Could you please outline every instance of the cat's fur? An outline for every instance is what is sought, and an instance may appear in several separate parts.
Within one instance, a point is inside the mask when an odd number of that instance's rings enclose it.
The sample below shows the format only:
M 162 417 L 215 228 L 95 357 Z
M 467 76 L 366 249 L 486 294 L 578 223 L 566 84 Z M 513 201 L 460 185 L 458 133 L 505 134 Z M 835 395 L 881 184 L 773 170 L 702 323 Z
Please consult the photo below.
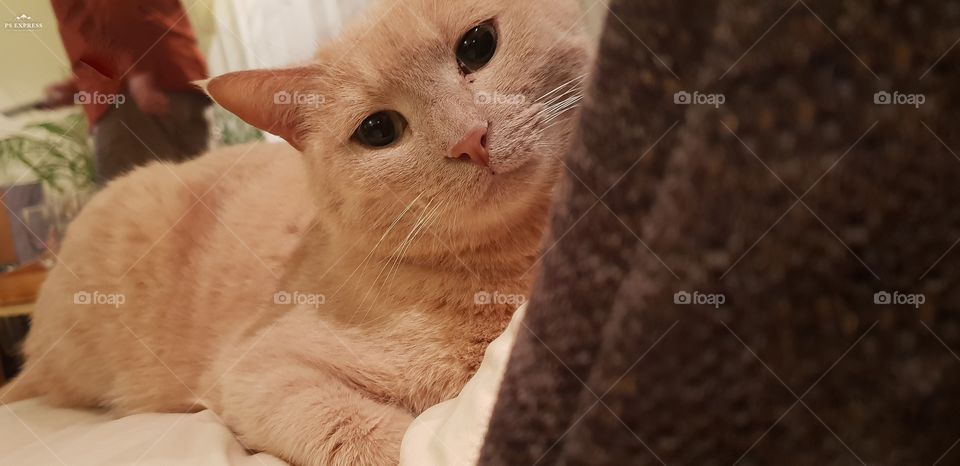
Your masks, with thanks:
M 287 139 L 293 146 L 270 144 L 225 149 L 181 165 L 154 164 L 112 183 L 93 199 L 71 226 L 56 266 L 43 286 L 26 346 L 27 363 L 23 374 L 0 394 L 2 403 L 38 394 L 62 406 L 104 406 L 117 414 L 213 409 L 250 449 L 267 451 L 299 465 L 396 464 L 401 437 L 412 418 L 431 405 L 456 395 L 476 369 L 488 343 L 502 331 L 515 308 L 513 304 L 476 305 L 476 293 L 523 294 L 528 290 L 562 153 L 570 140 L 570 118 L 548 122 L 540 97 L 584 73 L 588 45 L 578 26 L 580 12 L 573 2 L 550 0 L 514 1 L 384 0 L 335 43 L 322 48 L 315 63 L 294 69 L 233 73 L 205 83 L 210 94 L 220 104 L 250 122 Z M 501 37 L 496 57 L 485 69 L 466 78 L 459 73 L 454 47 L 466 30 L 495 17 Z M 384 108 L 398 110 L 409 120 L 409 131 L 397 145 L 381 150 L 365 149 L 349 139 L 363 117 Z M 489 122 L 491 171 L 447 156 L 450 147 L 477 122 Z M 277 92 L 323 95 L 320 105 L 275 105 Z M 325 296 L 322 304 L 289 305 L 275 301 L 275 291 Z M 78 291 L 100 300 L 123 295 L 123 304 L 75 304 Z M 476 99 L 478 93 L 526 96 L 523 106 L 514 99 Z

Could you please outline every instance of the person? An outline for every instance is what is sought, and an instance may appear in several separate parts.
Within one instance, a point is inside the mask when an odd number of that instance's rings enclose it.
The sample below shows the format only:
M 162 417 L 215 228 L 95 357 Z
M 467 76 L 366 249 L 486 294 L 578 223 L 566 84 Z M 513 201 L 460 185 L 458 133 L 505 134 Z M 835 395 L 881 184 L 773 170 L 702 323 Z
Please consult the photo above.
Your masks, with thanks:
M 204 112 L 211 103 L 204 93 L 191 83 L 207 78 L 207 64 L 200 51 L 190 23 L 179 0 L 152 0 L 148 2 L 132 2 L 120 0 L 51 0 L 61 36 L 73 73 L 69 79 L 48 86 L 45 91 L 45 107 L 52 108 L 78 104 L 84 107 L 94 142 L 96 181 L 100 185 L 139 166 L 155 160 L 183 161 L 205 152 L 208 146 L 209 126 Z

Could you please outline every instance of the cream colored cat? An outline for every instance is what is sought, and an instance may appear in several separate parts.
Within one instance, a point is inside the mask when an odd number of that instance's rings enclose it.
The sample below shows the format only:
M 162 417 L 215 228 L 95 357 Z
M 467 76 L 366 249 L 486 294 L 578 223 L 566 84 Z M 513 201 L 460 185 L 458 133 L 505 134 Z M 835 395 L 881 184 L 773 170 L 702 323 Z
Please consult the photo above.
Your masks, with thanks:
M 0 402 L 40 395 L 62 406 L 101 406 L 121 415 L 145 411 L 186 412 L 209 408 L 221 417 L 245 445 L 303 465 L 396 464 L 401 437 L 413 417 L 431 405 L 455 396 L 476 369 L 487 344 L 503 330 L 516 306 L 510 303 L 477 304 L 476 293 L 527 294 L 561 156 L 569 145 L 572 118 L 587 60 L 587 42 L 578 25 L 579 11 L 572 0 L 384 0 L 340 40 L 320 51 L 315 63 L 293 69 L 232 73 L 207 82 L 207 90 L 218 103 L 252 124 L 286 138 L 291 143 L 229 148 L 181 165 L 153 164 L 114 182 L 92 200 L 70 228 L 57 264 L 43 287 L 26 347 L 25 372 L 0 394 Z

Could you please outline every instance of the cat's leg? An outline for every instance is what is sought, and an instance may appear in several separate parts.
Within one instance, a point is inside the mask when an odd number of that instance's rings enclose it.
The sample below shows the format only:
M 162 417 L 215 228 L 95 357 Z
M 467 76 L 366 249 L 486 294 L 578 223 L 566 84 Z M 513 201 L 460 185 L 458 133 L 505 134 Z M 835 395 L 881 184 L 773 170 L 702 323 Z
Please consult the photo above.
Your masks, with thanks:
M 361 370 L 364 364 L 343 351 L 342 340 L 317 330 L 317 326 L 299 322 L 286 322 L 266 330 L 266 338 L 255 337 L 225 348 L 216 359 L 207 377 L 210 388 L 204 404 L 214 410 L 237 435 L 246 448 L 270 453 L 300 466 L 362 465 L 398 465 L 402 437 L 413 418 L 409 412 L 387 402 L 385 393 L 371 396 L 369 386 L 383 386 L 386 374 L 375 375 L 376 369 Z
M 230 394 L 225 398 L 220 414 L 229 427 L 234 430 L 246 448 L 258 451 L 265 451 L 297 465 L 308 466 L 370 465 L 375 466 L 398 464 L 400 445 L 404 433 L 412 419 L 411 415 L 393 406 L 379 403 L 366 398 L 345 385 L 322 375 L 312 378 L 303 377 L 296 380 L 279 379 L 265 380 L 258 385 L 226 389 Z

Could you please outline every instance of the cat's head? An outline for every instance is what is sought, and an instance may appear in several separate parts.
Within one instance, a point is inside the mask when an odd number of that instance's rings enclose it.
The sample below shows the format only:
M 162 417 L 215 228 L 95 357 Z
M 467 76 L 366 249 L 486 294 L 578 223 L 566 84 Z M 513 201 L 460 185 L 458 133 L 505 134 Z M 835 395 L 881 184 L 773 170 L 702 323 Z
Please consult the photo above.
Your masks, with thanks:
M 573 108 L 580 97 L 588 56 L 588 41 L 578 23 L 582 13 L 573 0 L 383 0 L 374 4 L 340 39 L 323 47 L 311 64 L 289 69 L 249 71 L 229 74 L 209 80 L 206 88 L 215 101 L 251 124 L 286 139 L 304 154 L 309 176 L 321 195 L 321 206 L 347 224 L 361 222 L 375 232 L 394 224 L 406 209 L 415 212 L 401 221 L 414 222 L 430 211 L 449 237 L 503 228 L 504 218 L 520 215 L 533 204 L 546 204 L 562 157 L 570 142 Z

